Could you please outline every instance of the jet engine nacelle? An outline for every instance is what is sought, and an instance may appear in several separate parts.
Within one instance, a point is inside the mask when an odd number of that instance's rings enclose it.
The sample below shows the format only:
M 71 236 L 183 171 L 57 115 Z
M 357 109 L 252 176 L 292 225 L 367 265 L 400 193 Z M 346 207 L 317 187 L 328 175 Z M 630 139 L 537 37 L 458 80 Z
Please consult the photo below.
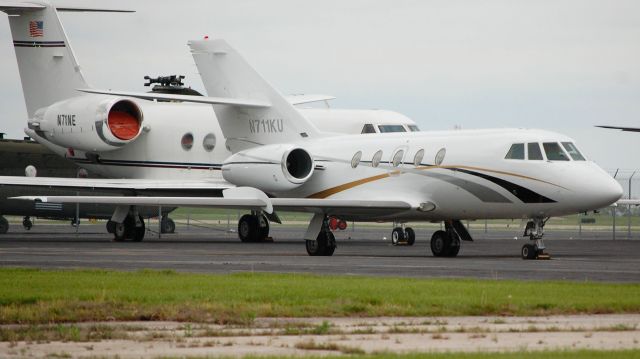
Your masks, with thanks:
M 89 152 L 100 152 L 118 149 L 137 138 L 142 131 L 143 113 L 139 106 L 132 100 L 120 97 L 106 96 L 86 95 L 62 101 L 37 111 L 34 119 L 29 121 L 29 127 L 37 132 L 53 143 L 63 147 Z
M 279 144 L 256 147 L 236 153 L 227 159 L 222 165 L 222 174 L 225 180 L 238 186 L 254 187 L 266 192 L 277 192 L 295 189 L 305 183 L 313 174 L 315 164 L 311 155 L 305 150 L 294 145 Z

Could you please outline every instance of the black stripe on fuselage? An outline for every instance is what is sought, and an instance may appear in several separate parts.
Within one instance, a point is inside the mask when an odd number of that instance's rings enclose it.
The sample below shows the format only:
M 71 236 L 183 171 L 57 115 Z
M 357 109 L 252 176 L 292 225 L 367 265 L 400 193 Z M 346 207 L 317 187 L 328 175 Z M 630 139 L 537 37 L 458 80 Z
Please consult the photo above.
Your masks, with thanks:
M 529 189 L 509 181 L 482 173 L 459 168 L 448 168 L 453 171 L 457 171 L 485 179 L 498 185 L 506 190 L 523 202 L 526 203 L 555 203 L 556 201 L 542 195 Z
M 13 41 L 14 46 L 17 47 L 66 47 L 65 42 L 63 41 Z
M 195 163 L 173 162 L 142 161 L 132 161 L 114 160 L 100 159 L 98 163 L 87 159 L 77 159 L 69 158 L 77 163 L 82 164 L 113 166 L 134 167 L 157 168 L 189 169 L 202 170 L 220 170 L 222 165 L 221 164 L 205 163 Z

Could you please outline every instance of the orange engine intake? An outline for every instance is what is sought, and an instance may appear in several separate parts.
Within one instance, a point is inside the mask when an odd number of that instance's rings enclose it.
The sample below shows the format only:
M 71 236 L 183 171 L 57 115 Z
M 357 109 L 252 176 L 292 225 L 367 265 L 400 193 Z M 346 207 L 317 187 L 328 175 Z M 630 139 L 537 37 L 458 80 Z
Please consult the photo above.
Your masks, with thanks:
M 114 136 L 121 140 L 130 140 L 134 138 L 138 135 L 140 128 L 140 122 L 136 117 L 129 113 L 123 111 L 113 110 L 109 112 L 108 119 L 108 126 L 110 130 Z

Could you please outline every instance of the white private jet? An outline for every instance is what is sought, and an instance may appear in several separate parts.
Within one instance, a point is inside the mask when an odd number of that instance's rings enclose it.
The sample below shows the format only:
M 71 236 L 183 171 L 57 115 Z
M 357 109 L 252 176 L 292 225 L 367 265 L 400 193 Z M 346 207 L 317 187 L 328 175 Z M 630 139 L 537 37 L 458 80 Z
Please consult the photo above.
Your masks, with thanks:
M 28 200 L 65 202 L 108 203 L 121 205 L 124 213 L 130 205 L 202 206 L 251 209 L 253 213 L 241 219 L 240 230 L 250 237 L 261 234 L 260 214 L 275 216 L 276 211 L 300 211 L 314 213 L 304 237 L 308 255 L 333 255 L 336 246 L 334 237 L 328 227 L 328 218 L 332 216 L 351 221 L 444 221 L 446 230 L 433 233 L 430 247 L 434 256 L 457 256 L 462 240 L 472 240 L 460 219 L 528 218 L 525 233 L 535 243 L 523 245 L 521 256 L 531 260 L 544 252 L 543 230 L 547 217 L 583 212 L 605 207 L 619 199 L 622 194 L 622 187 L 602 169 L 581 154 L 571 138 L 550 131 L 519 129 L 469 130 L 359 135 L 339 135 L 323 133 L 265 81 L 241 56 L 222 39 L 189 42 L 190 47 L 215 111 L 229 150 L 232 154 L 221 166 L 223 178 L 237 187 L 224 190 L 223 197 L 100 197 L 80 196 L 58 197 L 23 197 Z M 149 98 L 148 94 L 113 91 L 88 90 L 97 94 Z M 416 236 L 412 229 L 399 227 L 393 230 L 396 237 Z M 116 214 L 113 220 L 123 220 L 126 216 Z
M 27 134 L 56 153 L 73 161 L 91 171 L 117 180 L 42 178 L 36 180 L 22 179 L 3 179 L 6 184 L 37 184 L 39 194 L 45 194 L 49 187 L 74 189 L 92 189 L 110 191 L 120 195 L 145 194 L 183 195 L 202 194 L 220 196 L 221 190 L 234 186 L 222 179 L 220 171 L 222 162 L 232 154 L 223 146 L 216 145 L 223 136 L 210 103 L 218 103 L 215 98 L 201 97 L 188 103 L 158 102 L 129 97 L 82 94 L 76 89 L 88 87 L 56 11 L 89 11 L 128 12 L 124 10 L 84 7 L 55 7 L 47 1 L 0 1 L 0 10 L 9 14 L 9 21 L 29 117 Z M 340 133 L 356 133 L 405 132 L 418 130 L 415 122 L 397 112 L 376 110 L 351 110 L 316 108 L 299 108 L 302 114 L 324 131 Z M 117 240 L 132 239 L 141 241 L 144 236 L 144 223 L 133 213 L 125 228 L 135 225 L 137 229 L 125 229 L 111 221 L 107 226 Z M 318 95 L 296 95 L 287 97 L 289 102 L 300 107 L 315 102 L 326 102 L 334 97 Z M 170 97 L 171 102 L 180 97 Z M 156 93 L 154 99 L 162 97 Z

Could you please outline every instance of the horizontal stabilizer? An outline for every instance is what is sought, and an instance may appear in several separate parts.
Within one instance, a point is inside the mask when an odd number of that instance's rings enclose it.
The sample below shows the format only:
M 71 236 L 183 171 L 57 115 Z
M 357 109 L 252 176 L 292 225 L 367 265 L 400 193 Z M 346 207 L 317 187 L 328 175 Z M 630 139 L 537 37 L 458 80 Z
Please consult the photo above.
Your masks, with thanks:
M 121 91 L 102 90 L 90 89 L 78 89 L 78 91 L 95 94 L 100 94 L 138 98 L 148 100 L 154 100 L 175 101 L 219 105 L 227 105 L 240 107 L 263 108 L 271 107 L 269 103 L 265 101 L 232 98 L 210 97 L 203 96 L 183 95 L 162 94 L 152 93 L 144 93 Z
M 27 11 L 31 10 L 31 11 L 43 9 L 47 7 L 44 5 L 29 3 L 25 3 L 17 1 L 2 1 L 0 4 L 0 11 L 18 10 Z
M 311 95 L 302 94 L 297 95 L 290 95 L 285 97 L 290 104 L 294 105 L 298 105 L 319 102 L 324 102 L 336 99 L 335 96 L 315 94 L 315 95 L 309 94 Z
M 46 5 L 16 1 L 2 1 L 0 4 L 0 11 L 32 11 L 44 9 L 47 7 Z M 128 10 L 124 9 L 88 7 L 80 6 L 82 7 L 75 6 L 71 7 L 65 6 L 59 6 L 55 8 L 58 12 L 102 12 L 125 13 L 132 13 L 136 11 L 132 10 Z
M 103 8 L 81 7 L 56 7 L 56 10 L 60 12 L 101 12 L 124 13 L 133 13 L 136 11 L 134 10 L 121 9 Z

